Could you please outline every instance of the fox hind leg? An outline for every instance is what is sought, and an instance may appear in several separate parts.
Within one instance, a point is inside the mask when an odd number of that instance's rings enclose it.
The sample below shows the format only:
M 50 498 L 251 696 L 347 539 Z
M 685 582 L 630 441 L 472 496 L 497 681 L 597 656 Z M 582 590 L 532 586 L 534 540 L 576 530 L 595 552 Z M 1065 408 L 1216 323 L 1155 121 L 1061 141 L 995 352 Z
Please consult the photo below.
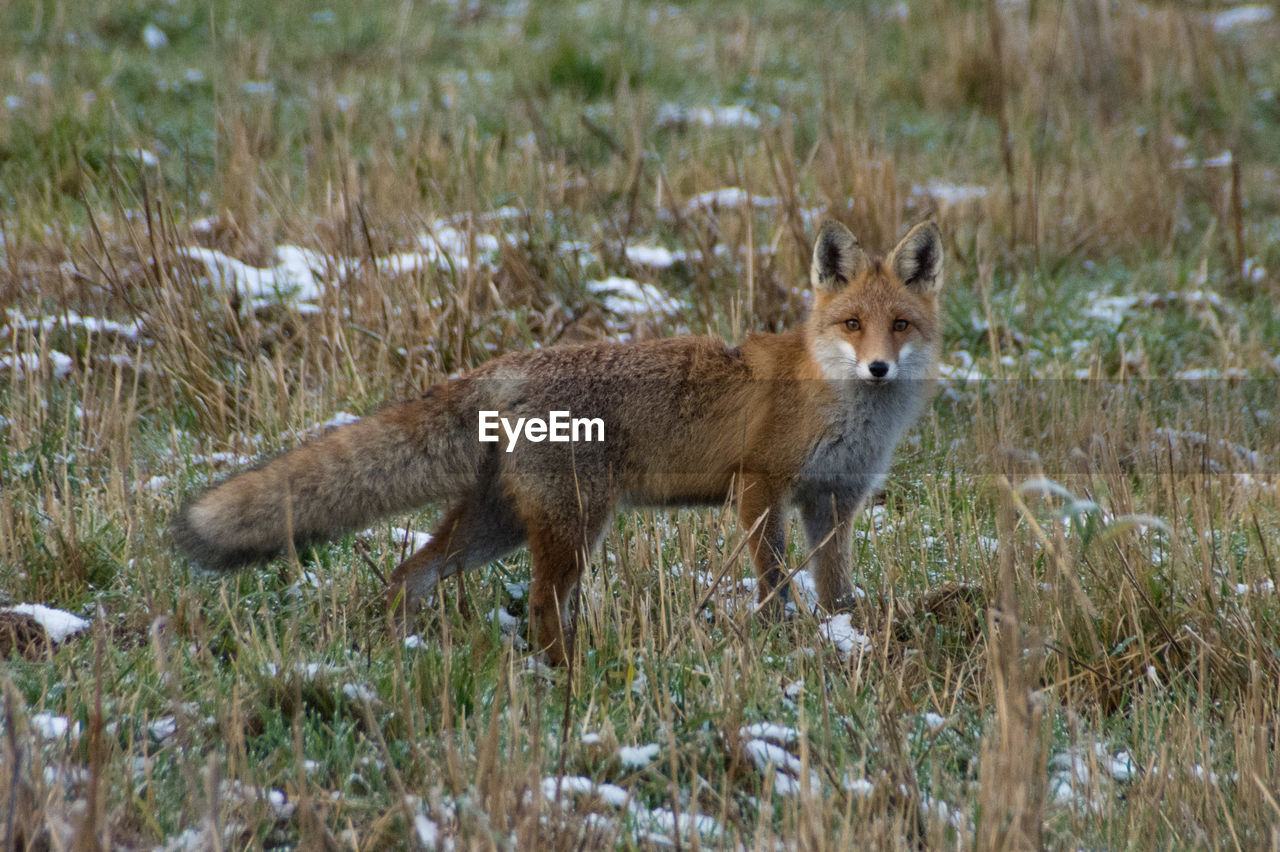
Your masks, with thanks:
M 529 524 L 529 547 L 532 560 L 533 578 L 530 593 L 530 620 L 538 641 L 552 665 L 565 666 L 573 648 L 573 630 L 571 606 L 578 582 L 600 537 L 608 512 L 588 522 L 583 522 L 576 533 L 551 524 Z
M 749 546 L 758 576 L 757 599 L 763 606 L 763 613 L 770 616 L 781 616 L 789 599 L 789 585 L 778 588 L 787 576 L 785 559 L 786 522 L 783 502 L 778 495 L 780 491 L 761 477 L 744 477 L 738 500 L 739 515 L 744 529 L 749 531 Z
M 441 581 L 456 574 L 475 569 L 500 558 L 521 545 L 524 540 L 524 530 L 507 503 L 500 498 L 491 497 L 478 501 L 464 501 L 451 507 L 432 533 L 431 541 L 400 563 L 392 573 L 387 593 L 388 601 L 402 618 L 416 610 Z

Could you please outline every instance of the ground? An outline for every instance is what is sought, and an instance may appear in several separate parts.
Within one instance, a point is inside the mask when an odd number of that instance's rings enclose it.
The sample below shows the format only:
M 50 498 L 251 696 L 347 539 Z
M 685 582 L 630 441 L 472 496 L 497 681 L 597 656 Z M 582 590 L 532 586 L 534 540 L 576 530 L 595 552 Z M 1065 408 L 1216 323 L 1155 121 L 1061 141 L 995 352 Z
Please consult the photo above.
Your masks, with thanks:
M 1280 274 L 1280 23 L 1269 6 L 1065 3 L 629 3 L 225 4 L 48 0 L 0 8 L 0 608 L 1 649 L 0 828 L 8 844 L 126 848 L 651 848 L 1280 848 L 1280 494 L 1279 490 Z M 182 499 L 209 481 L 503 352 L 566 341 L 716 333 L 728 339 L 795 326 L 806 312 L 808 252 L 822 217 L 840 218 L 871 248 L 888 249 L 914 221 L 937 219 L 946 245 L 942 383 L 855 533 L 857 608 L 833 618 L 811 610 L 802 537 L 792 530 L 796 610 L 782 622 L 753 618 L 743 531 L 728 511 L 621 512 L 583 585 L 577 654 L 568 670 L 548 671 L 525 645 L 528 564 L 523 552 L 444 588 L 407 642 L 388 631 L 382 580 L 436 516 L 434 506 L 289 559 L 224 577 L 196 573 L 167 547 L 166 522 Z

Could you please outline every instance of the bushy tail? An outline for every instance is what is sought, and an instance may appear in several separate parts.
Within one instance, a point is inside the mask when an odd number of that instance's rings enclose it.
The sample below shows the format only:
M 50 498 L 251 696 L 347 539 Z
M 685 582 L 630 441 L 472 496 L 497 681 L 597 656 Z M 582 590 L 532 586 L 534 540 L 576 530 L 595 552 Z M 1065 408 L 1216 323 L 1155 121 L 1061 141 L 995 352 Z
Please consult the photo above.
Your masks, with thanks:
M 255 468 L 237 474 L 188 501 L 173 521 L 171 533 L 175 547 L 204 569 L 227 570 L 266 560 L 286 551 L 291 536 L 296 547 L 325 540 L 366 525 L 386 515 L 414 508 L 475 487 L 481 460 L 474 437 L 467 446 L 457 419 L 432 403 L 430 394 L 422 399 L 393 406 L 367 418 L 345 426 Z

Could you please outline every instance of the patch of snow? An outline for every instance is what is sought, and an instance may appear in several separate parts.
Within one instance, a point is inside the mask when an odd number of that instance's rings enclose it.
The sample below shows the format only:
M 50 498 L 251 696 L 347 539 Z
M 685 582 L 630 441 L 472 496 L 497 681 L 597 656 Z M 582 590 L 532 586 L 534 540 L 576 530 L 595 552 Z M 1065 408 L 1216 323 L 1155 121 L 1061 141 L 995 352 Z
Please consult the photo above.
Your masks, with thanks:
M 439 830 L 437 824 L 424 814 L 420 813 L 414 816 L 414 836 L 424 849 L 433 850 L 437 847 L 439 840 Z
M 371 687 L 367 685 L 359 683 L 344 683 L 341 689 L 343 695 L 350 700 L 362 702 L 372 702 L 376 700 L 378 696 L 375 690 Z
M 694 212 L 700 210 L 714 211 L 726 209 L 734 209 L 745 206 L 767 208 L 777 207 L 778 202 L 776 198 L 752 195 L 740 187 L 728 187 L 701 193 L 690 199 L 686 205 L 686 212 Z
M 68 637 L 89 627 L 91 622 L 65 611 L 40 604 L 23 603 L 1 610 L 27 615 L 35 619 L 54 643 L 60 643 Z
M 913 186 L 911 191 L 913 196 L 929 198 L 940 204 L 946 205 L 957 204 L 982 199 L 988 195 L 988 190 L 985 186 L 962 184 L 957 184 L 940 180 L 933 180 L 926 184 Z
M 555 801 L 559 798 L 563 799 L 566 795 L 597 797 L 613 807 L 626 808 L 631 798 L 630 793 L 625 789 L 616 785 L 607 783 L 597 783 L 588 778 L 580 776 L 565 776 L 558 779 L 554 776 L 548 776 L 542 780 L 542 790 L 544 797 L 549 801 Z
M 1166 427 L 1158 427 L 1154 433 L 1165 443 L 1179 445 L 1193 445 L 1205 447 L 1213 447 L 1230 452 L 1238 462 L 1258 470 L 1263 467 L 1263 459 L 1260 453 L 1237 443 L 1227 441 L 1223 439 L 1212 439 L 1206 434 L 1198 431 L 1174 429 Z
M 1230 367 L 1225 369 L 1211 368 L 1195 368 L 1178 371 L 1174 375 L 1175 379 L 1187 381 L 1202 381 L 1212 379 L 1235 378 L 1248 378 L 1248 371 L 1241 368 Z
M 819 633 L 833 644 L 841 655 L 846 656 L 865 653 L 871 650 L 872 644 L 871 638 L 852 626 L 850 613 L 838 613 L 819 625 Z
M 1260 5 L 1242 5 L 1206 15 L 1206 19 L 1216 33 L 1223 34 L 1245 27 L 1252 27 L 1269 22 L 1274 16 L 1274 9 L 1268 6 Z
M 391 527 L 390 531 L 394 543 L 398 546 L 408 545 L 408 549 L 415 552 L 427 546 L 433 538 L 429 532 L 416 531 L 401 527 Z M 375 537 L 380 534 L 380 530 L 370 528 L 358 533 L 364 537 Z
M 195 246 L 177 248 L 179 255 L 204 265 L 206 277 L 213 286 L 242 292 L 252 300 L 255 305 L 289 300 L 317 301 L 321 294 L 318 280 L 312 271 L 309 261 L 314 254 L 294 246 L 279 246 L 275 251 L 275 266 L 263 268 L 252 266 L 214 249 Z
M 663 104 L 658 109 L 655 122 L 658 127 L 676 127 L 686 125 L 697 125 L 710 128 L 737 128 L 756 129 L 761 126 L 761 120 L 757 114 L 748 108 L 740 105 L 700 107 L 685 107 L 674 104 Z
M 1112 785 L 1117 782 L 1127 782 L 1136 775 L 1136 765 L 1128 752 L 1123 750 L 1113 753 L 1102 743 L 1096 742 L 1089 746 L 1078 746 L 1053 756 L 1049 761 L 1049 788 L 1053 801 L 1059 805 L 1100 812 L 1104 806 L 1104 797 L 1112 795 Z
M 15 310 L 6 310 L 8 324 L 32 330 L 45 331 L 64 329 L 79 328 L 94 334 L 111 334 L 130 340 L 135 340 L 140 336 L 141 324 L 137 321 L 123 323 L 108 319 L 82 315 L 72 310 L 60 315 L 48 315 L 36 318 L 29 318 Z
M 71 728 L 67 717 L 46 712 L 42 712 L 33 715 L 30 719 L 31 725 L 42 738 L 50 740 L 59 739 L 65 736 Z
M 658 246 L 648 246 L 628 245 L 625 250 L 625 255 L 628 261 L 637 265 L 655 268 L 668 268 L 678 263 L 686 260 L 686 253 L 682 251 L 674 251 Z
M 856 796 L 863 797 L 870 795 L 874 790 L 874 784 L 869 780 L 865 778 L 860 778 L 846 777 L 842 783 L 844 789 Z
M 1099 293 L 1088 294 L 1082 315 L 1117 326 L 1121 324 L 1129 312 L 1138 307 L 1147 308 L 1160 307 L 1170 303 L 1181 302 L 1187 307 L 1195 309 L 1220 308 L 1222 304 L 1221 297 L 1213 291 L 1194 290 L 1182 292 L 1174 291 L 1162 293 L 1147 292 L 1129 295 L 1105 296 Z
M 1252 257 L 1248 257 L 1243 261 L 1242 268 L 1242 277 L 1251 283 L 1260 283 L 1266 279 L 1267 275 L 1267 269 L 1263 267 L 1258 259 Z
M 360 421 L 362 418 L 345 411 L 339 411 L 326 421 L 319 426 L 320 429 L 325 430 L 351 424 Z
M 809 612 L 814 611 L 818 604 L 818 595 L 816 585 L 816 580 L 811 572 L 805 568 L 797 571 L 792 575 L 791 582 L 792 588 L 795 593 L 796 603 L 803 603 Z
M 773 772 L 773 791 L 784 796 L 802 794 L 804 786 L 803 780 L 807 778 L 810 794 L 820 794 L 822 790 L 820 776 L 811 768 L 806 776 L 803 762 L 784 748 L 776 744 L 760 739 L 750 739 L 742 747 L 761 773 Z
M 168 46 L 169 42 L 168 38 L 164 31 L 158 27 L 155 23 L 149 22 L 144 29 L 142 35 L 144 44 L 152 51 L 158 51 Z
M 719 823 L 711 816 L 703 814 L 692 815 L 687 812 L 680 813 L 678 817 L 674 812 L 666 808 L 644 809 L 637 805 L 632 808 L 632 815 L 638 823 L 646 822 L 658 830 L 668 834 L 689 834 L 692 830 L 702 836 L 717 837 L 721 835 L 723 830 Z
M 947 718 L 935 712 L 930 711 L 923 714 L 923 720 L 927 728 L 932 732 L 942 728 L 947 724 Z
M 509 613 L 505 608 L 498 606 L 490 614 L 490 619 L 497 622 L 500 631 L 504 634 L 512 634 L 519 630 L 519 619 Z
M 603 280 L 587 282 L 587 289 L 592 293 L 603 297 L 605 308 L 612 313 L 620 315 L 632 315 L 649 313 L 658 314 L 678 314 L 682 309 L 680 303 L 651 284 L 638 282 L 633 279 L 611 276 Z
M 157 742 L 162 742 L 172 737 L 176 732 L 177 728 L 176 717 L 172 716 L 165 716 L 153 720 L 148 726 L 148 731 Z
M 1231 150 L 1224 150 L 1215 156 L 1204 158 L 1188 157 L 1172 165 L 1173 169 L 1186 170 L 1200 168 L 1222 168 L 1231 166 L 1233 162 L 1233 156 Z
M 1262 594 L 1272 594 L 1275 590 L 1275 585 L 1273 581 L 1268 579 L 1252 585 L 1241 583 L 1236 584 L 1234 588 L 1237 595 Z
M 168 490 L 170 478 L 166 476 L 158 475 L 149 478 L 140 485 L 141 490 L 157 495 L 162 494 Z
M 660 747 L 656 742 L 642 746 L 624 746 L 618 749 L 618 757 L 623 767 L 627 769 L 637 769 L 645 767 L 655 759 L 660 752 Z
M 25 377 L 30 374 L 38 374 L 43 360 L 39 354 L 31 353 L 18 353 L 16 354 L 0 355 L 0 369 L 7 369 L 12 370 L 16 377 Z M 48 350 L 46 354 L 53 376 L 60 379 L 69 375 L 73 364 L 72 359 L 66 354 L 56 350 Z
M 740 735 L 744 738 L 764 740 L 780 745 L 789 745 L 798 742 L 802 733 L 797 729 L 790 727 L 767 722 L 759 722 L 740 728 Z

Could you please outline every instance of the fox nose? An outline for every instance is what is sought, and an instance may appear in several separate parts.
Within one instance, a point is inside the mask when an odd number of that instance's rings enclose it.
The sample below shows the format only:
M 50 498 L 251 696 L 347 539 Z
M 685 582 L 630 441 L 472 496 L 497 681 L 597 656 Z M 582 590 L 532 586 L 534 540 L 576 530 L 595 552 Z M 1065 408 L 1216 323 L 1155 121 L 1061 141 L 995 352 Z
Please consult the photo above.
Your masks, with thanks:
M 872 377 L 878 379 L 884 378 L 889 372 L 890 366 L 887 362 L 878 360 L 871 362 L 868 366 L 868 370 Z

